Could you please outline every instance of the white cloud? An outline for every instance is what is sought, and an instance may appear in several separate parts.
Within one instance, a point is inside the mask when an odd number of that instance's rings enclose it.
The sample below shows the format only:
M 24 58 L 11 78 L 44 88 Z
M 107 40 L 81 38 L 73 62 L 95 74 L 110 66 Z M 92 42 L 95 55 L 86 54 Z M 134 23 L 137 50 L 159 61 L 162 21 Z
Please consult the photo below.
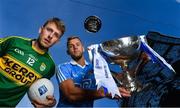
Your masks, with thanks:
M 177 3 L 180 3 L 180 0 L 176 0 Z

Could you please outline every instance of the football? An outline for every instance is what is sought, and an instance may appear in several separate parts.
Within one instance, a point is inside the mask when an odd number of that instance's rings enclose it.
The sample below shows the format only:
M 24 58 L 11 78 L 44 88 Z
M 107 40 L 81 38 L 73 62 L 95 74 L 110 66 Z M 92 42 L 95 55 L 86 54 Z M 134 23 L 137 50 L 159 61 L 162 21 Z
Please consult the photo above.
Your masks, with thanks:
M 32 84 L 29 89 L 27 93 L 30 100 L 40 100 L 42 102 L 46 101 L 46 96 L 49 95 L 53 95 L 54 93 L 54 87 L 51 81 L 50 80 L 45 78 L 40 78 L 42 79 L 39 79 Z

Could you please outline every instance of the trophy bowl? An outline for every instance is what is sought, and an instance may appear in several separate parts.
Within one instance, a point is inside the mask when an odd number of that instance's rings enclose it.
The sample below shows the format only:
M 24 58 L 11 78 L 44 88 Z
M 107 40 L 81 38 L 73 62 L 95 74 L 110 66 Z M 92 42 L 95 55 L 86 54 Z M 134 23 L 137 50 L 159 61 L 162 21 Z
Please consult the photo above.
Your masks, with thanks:
M 106 41 L 100 44 L 100 52 L 105 58 L 107 62 L 112 64 L 116 64 L 120 65 L 120 66 L 123 71 L 120 77 L 115 77 L 117 81 L 121 83 L 119 84 L 124 87 L 131 92 L 137 91 L 140 90 L 140 85 L 136 78 L 136 72 L 132 71 L 130 71 L 132 67 L 137 67 L 137 63 L 132 64 L 134 60 L 137 60 L 141 52 L 139 49 L 140 45 L 140 40 L 138 36 L 130 36 L 126 37 L 123 37 L 118 39 Z M 131 63 L 131 66 L 128 65 L 130 65 Z
M 140 51 L 138 50 L 140 43 L 140 41 L 138 37 L 136 36 L 130 36 L 128 37 L 124 37 L 114 40 L 112 40 L 106 41 L 100 44 L 100 46 L 102 50 L 103 53 L 109 57 L 112 57 L 125 59 L 129 61 L 131 61 L 138 57 Z

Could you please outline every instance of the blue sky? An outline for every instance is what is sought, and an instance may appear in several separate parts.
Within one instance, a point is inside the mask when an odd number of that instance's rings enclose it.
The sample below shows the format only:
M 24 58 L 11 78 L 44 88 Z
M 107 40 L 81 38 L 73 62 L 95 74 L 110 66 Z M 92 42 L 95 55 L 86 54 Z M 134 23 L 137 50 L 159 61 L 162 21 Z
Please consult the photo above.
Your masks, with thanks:
M 58 44 L 53 47 L 50 51 L 51 52 L 56 64 L 62 63 L 67 61 L 70 59 L 66 54 L 66 40 L 68 36 L 73 35 L 78 35 L 84 42 L 85 47 L 92 44 L 102 42 L 106 40 L 118 38 L 124 36 L 139 35 L 146 34 L 150 31 L 155 31 L 167 35 L 175 37 L 180 37 L 180 0 L 0 0 L 0 37 L 3 37 L 13 35 L 17 35 L 27 37 L 36 38 L 38 35 L 38 30 L 41 25 L 50 17 L 56 16 L 64 20 L 67 29 L 66 32 Z M 100 18 L 102 22 L 102 26 L 99 32 L 95 33 L 88 33 L 84 28 L 84 21 L 87 17 L 92 15 L 96 15 Z M 102 99 L 95 101 L 95 106 L 109 106 L 116 107 L 117 105 L 116 101 L 105 99 Z M 22 100 L 18 105 L 19 107 L 32 106 L 26 96 Z M 59 96 L 57 83 L 55 77 L 52 80 L 55 86 L 55 96 L 58 101 Z

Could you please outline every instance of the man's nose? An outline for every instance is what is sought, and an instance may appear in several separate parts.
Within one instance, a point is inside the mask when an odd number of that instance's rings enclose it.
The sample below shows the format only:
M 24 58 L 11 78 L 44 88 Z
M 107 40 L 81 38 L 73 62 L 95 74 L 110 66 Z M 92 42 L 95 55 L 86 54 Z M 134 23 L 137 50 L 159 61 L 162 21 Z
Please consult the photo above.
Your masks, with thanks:
M 74 49 L 77 49 L 79 47 L 76 45 L 74 45 Z
M 52 38 L 54 34 L 53 32 L 49 34 L 48 37 L 48 38 L 52 39 Z

